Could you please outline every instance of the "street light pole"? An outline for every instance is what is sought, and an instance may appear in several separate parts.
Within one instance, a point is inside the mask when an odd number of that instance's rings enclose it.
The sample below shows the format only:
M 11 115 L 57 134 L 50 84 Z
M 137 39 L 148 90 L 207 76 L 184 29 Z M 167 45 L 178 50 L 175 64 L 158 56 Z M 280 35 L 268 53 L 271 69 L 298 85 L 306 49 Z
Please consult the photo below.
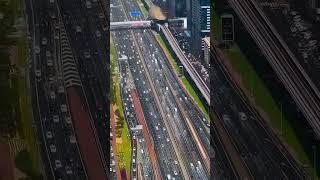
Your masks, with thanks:
M 281 116 L 281 135 L 283 135 L 283 113 L 282 102 L 280 102 L 280 106 Z
M 316 176 L 317 171 L 317 167 L 316 160 L 317 162 L 316 153 L 316 145 L 313 145 L 312 147 L 313 151 L 313 155 L 314 161 L 313 159 L 314 167 L 314 180 L 316 180 L 316 178 L 317 174 Z

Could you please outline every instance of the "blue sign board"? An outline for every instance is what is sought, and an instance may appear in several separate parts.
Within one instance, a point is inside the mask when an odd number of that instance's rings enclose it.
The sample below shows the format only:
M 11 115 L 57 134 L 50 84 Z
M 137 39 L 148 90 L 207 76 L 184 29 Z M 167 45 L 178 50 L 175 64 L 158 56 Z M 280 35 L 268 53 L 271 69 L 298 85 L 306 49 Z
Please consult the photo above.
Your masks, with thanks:
M 139 11 L 133 11 L 128 13 L 131 15 L 140 15 L 142 13 Z

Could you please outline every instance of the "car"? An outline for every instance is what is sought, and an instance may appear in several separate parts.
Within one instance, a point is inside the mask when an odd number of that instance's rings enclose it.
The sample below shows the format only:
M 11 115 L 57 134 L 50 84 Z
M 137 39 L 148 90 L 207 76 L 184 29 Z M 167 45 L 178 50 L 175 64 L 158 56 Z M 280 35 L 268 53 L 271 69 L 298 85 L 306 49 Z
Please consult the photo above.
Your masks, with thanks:
M 103 13 L 99 13 L 99 18 L 103 19 L 104 17 Z
M 62 166 L 61 161 L 59 160 L 55 160 L 55 164 L 56 168 L 61 168 Z
M 81 27 L 80 26 L 76 26 L 76 32 L 78 32 L 78 33 L 82 31 Z
M 43 45 L 47 45 L 47 38 L 43 37 L 41 43 Z
M 51 91 L 50 93 L 50 97 L 51 99 L 55 99 L 56 97 L 56 95 L 54 91 Z
M 49 66 L 49 67 L 53 66 L 53 61 L 50 59 L 48 59 L 47 62 L 47 66 Z
M 91 2 L 87 0 L 86 2 L 86 6 L 88 9 L 92 8 L 92 6 Z
M 50 146 L 50 151 L 54 153 L 56 152 L 56 146 L 52 144 Z
M 84 51 L 84 57 L 88 59 L 89 58 L 91 57 L 90 53 L 86 51 L 85 53 Z
M 66 166 L 65 169 L 66 170 L 66 174 L 67 174 L 69 175 L 73 173 L 70 167 L 68 166 Z
M 35 71 L 36 77 L 41 77 L 41 70 L 37 70 Z
M 46 57 L 51 57 L 51 52 L 47 50 L 46 53 Z
M 98 30 L 95 32 L 97 37 L 101 37 L 101 34 L 99 30 Z
M 176 165 L 178 165 L 178 161 L 175 160 L 174 163 Z
M 64 87 L 63 86 L 59 86 L 58 89 L 59 94 L 60 93 L 64 93 Z
M 40 47 L 39 46 L 35 46 L 35 53 L 38 54 L 40 53 Z
M 178 175 L 177 171 L 174 171 L 174 175 L 178 176 L 176 175 Z
M 59 116 L 57 115 L 53 115 L 53 122 L 58 123 L 59 121 Z
M 53 138 L 53 135 L 51 131 L 47 131 L 46 133 L 46 137 L 49 139 Z
M 76 143 L 76 137 L 74 135 L 70 135 L 69 138 L 70 143 L 72 144 Z
M 65 120 L 67 124 L 71 124 L 71 117 L 70 116 L 66 116 L 65 119 Z
M 67 106 L 64 104 L 63 103 L 60 107 L 62 113 L 66 113 L 67 111 Z
M 239 118 L 242 120 L 247 120 L 247 115 L 243 112 L 239 112 Z

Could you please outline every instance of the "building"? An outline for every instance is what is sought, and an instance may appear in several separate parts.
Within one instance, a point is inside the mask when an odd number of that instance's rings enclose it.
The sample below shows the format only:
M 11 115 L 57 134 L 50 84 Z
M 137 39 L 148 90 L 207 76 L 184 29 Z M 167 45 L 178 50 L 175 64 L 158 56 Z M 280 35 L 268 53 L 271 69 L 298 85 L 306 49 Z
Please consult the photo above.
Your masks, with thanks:
M 190 10 L 187 17 L 188 17 L 188 26 L 191 33 L 191 41 L 193 53 L 196 56 L 201 56 L 202 38 L 210 35 L 210 0 L 188 0 L 191 2 L 190 5 Z
M 220 20 L 221 24 L 220 25 L 221 38 L 222 42 L 227 43 L 232 43 L 234 40 L 234 18 L 232 14 L 222 14 Z
M 200 17 L 201 21 L 200 23 L 201 29 L 201 33 L 202 37 L 209 36 L 210 30 L 210 0 L 200 0 Z
M 308 2 L 307 3 L 309 4 L 307 4 L 308 8 L 313 9 L 315 9 L 319 7 L 319 2 L 320 4 L 319 0 L 308 0 Z
M 210 37 L 206 37 L 204 38 L 203 39 L 203 53 L 204 61 L 209 68 L 210 64 Z
M 169 18 L 182 17 L 186 17 L 187 15 L 187 2 L 191 0 L 155 0 L 154 2 L 161 7 L 167 16 Z

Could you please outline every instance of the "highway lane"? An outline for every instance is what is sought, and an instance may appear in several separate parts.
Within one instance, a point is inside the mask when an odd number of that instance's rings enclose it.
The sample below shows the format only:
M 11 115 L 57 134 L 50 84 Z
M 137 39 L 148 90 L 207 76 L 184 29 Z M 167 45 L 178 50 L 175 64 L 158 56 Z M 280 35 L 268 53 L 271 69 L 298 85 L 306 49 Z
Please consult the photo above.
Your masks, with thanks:
M 237 171 L 230 158 L 227 154 L 226 149 L 223 144 L 220 136 L 217 131 L 217 128 L 214 123 L 212 123 L 210 131 L 212 136 L 211 137 L 211 146 L 213 151 L 213 155 L 211 157 L 210 155 L 211 169 L 211 178 L 219 180 L 220 179 L 231 179 L 229 180 L 237 179 L 241 179 L 240 176 Z
M 82 91 L 85 93 L 80 97 L 88 104 L 90 117 L 90 123 L 93 129 L 94 134 L 97 141 L 98 147 L 100 153 L 101 161 L 106 172 L 109 172 L 108 164 L 110 153 L 108 143 L 107 143 L 109 134 L 108 119 L 109 110 L 107 94 L 109 88 L 108 81 L 106 74 L 108 73 L 107 52 L 108 40 L 106 30 L 106 20 L 104 15 L 102 18 L 101 14 L 105 14 L 98 1 L 94 3 L 88 8 L 85 1 L 74 0 L 72 1 L 59 1 L 59 4 L 64 22 L 66 27 L 67 34 L 68 34 L 79 72 L 82 84 Z
M 31 64 L 34 69 L 30 72 L 35 79 L 34 84 L 32 82 L 32 86 L 37 94 L 35 99 L 39 105 L 33 107 L 39 110 L 40 131 L 45 142 L 46 152 L 49 159 L 49 164 L 51 171 L 47 171 L 49 179 L 53 178 L 74 179 L 86 179 L 86 175 L 81 161 L 81 157 L 77 147 L 76 141 L 69 142 L 69 138 L 64 138 L 67 132 L 69 136 L 74 134 L 72 126 L 66 124 L 63 119 L 68 112 L 68 108 L 62 113 L 60 107 L 61 103 L 65 103 L 66 96 L 56 96 L 55 92 L 57 87 L 58 69 L 55 68 L 56 60 L 60 54 L 53 51 L 58 47 L 54 39 L 54 33 L 55 21 L 53 21 L 51 15 L 57 13 L 57 9 L 48 2 L 34 2 L 32 4 L 39 14 L 35 16 L 36 31 L 34 39 L 34 46 L 33 47 L 35 51 L 33 62 Z M 64 132 L 60 130 L 64 128 Z M 53 99 L 53 94 L 55 94 Z
M 162 68 L 164 72 L 166 68 L 161 67 L 161 65 L 164 61 L 160 62 L 161 55 L 157 49 L 153 49 L 154 45 L 148 45 L 144 42 L 152 42 L 146 31 L 143 36 L 139 35 L 137 31 L 137 39 L 144 39 L 144 41 L 138 41 L 142 47 L 146 47 L 143 51 L 146 62 L 147 67 L 148 65 L 148 70 L 151 75 L 152 79 L 155 83 L 154 83 L 157 90 L 158 90 L 158 94 L 162 99 L 163 106 L 166 107 L 165 110 L 168 117 L 167 117 L 170 123 L 170 128 L 172 128 L 174 132 L 179 132 L 183 134 L 179 134 L 175 133 L 176 142 L 180 145 L 180 150 L 185 158 L 192 156 L 193 160 L 189 159 L 189 162 L 184 164 L 196 164 L 199 160 L 204 164 L 199 155 L 200 154 L 196 147 L 189 144 L 195 144 L 190 133 L 189 128 L 186 124 L 183 116 L 178 106 L 176 101 L 174 101 L 174 94 L 170 90 L 170 85 L 167 81 L 165 73 L 162 73 Z M 202 164 L 199 168 L 201 172 L 199 174 L 203 173 Z M 192 174 L 191 177 L 198 173 Z
M 224 57 L 217 50 L 211 64 L 211 72 L 210 76 L 213 84 L 213 94 L 214 110 L 218 117 L 220 122 L 224 124 L 234 142 L 242 159 L 250 170 L 253 177 L 257 179 L 261 179 L 265 178 L 270 179 L 308 179 L 303 171 L 281 143 L 267 124 L 250 104 L 240 89 L 232 80 L 226 69 L 221 65 Z
M 160 117 L 158 110 L 155 106 L 155 102 L 154 97 L 150 95 L 151 96 L 145 96 L 145 99 L 140 99 L 141 104 L 144 112 L 144 116 L 148 124 L 148 130 L 152 136 L 154 145 L 157 155 L 158 159 L 162 159 L 159 163 L 164 178 L 168 174 L 174 175 L 173 169 L 178 169 L 174 163 L 175 158 L 176 160 L 175 154 L 172 149 L 171 143 L 165 141 L 162 143 L 157 139 L 161 138 L 168 137 L 167 132 L 159 128 L 158 126 L 162 125 L 163 128 L 162 121 L 158 122 L 158 117 Z M 126 47 L 133 47 L 132 41 L 128 41 L 128 39 L 133 37 L 129 37 L 128 31 L 123 31 L 121 32 L 116 32 L 112 35 L 117 51 L 118 58 L 125 54 L 128 56 L 130 65 L 131 72 L 135 81 L 136 89 L 137 87 L 138 94 L 145 94 L 146 90 L 150 89 L 149 85 L 145 83 L 147 82 L 146 77 L 145 77 L 133 72 L 140 72 L 135 69 L 136 65 L 133 60 L 136 59 L 136 60 L 140 59 L 137 53 L 133 49 L 128 51 Z M 120 18 L 124 18 L 124 14 L 120 14 L 121 10 L 113 11 L 114 9 L 113 7 L 111 10 L 111 20 L 116 17 Z M 117 2 L 110 2 L 115 5 Z M 121 38 L 118 42 L 117 38 Z M 180 174 L 179 170 L 176 172 Z M 176 177 L 177 180 L 181 178 Z
M 141 104 L 144 111 L 144 116 L 147 122 L 152 122 L 152 125 L 148 124 L 148 129 L 153 138 L 153 142 L 159 159 L 160 156 L 162 160 L 159 165 L 164 169 L 165 169 L 163 174 L 170 174 L 166 172 L 170 172 L 173 175 L 172 171 L 173 167 L 171 167 L 167 164 L 162 163 L 161 162 L 167 161 L 168 162 L 172 159 L 177 159 L 175 158 L 174 158 L 174 154 L 171 148 L 172 148 L 170 144 L 164 143 L 162 145 L 157 141 L 158 137 L 165 137 L 164 133 L 166 133 L 165 131 L 161 131 L 155 132 L 155 128 L 160 122 L 158 124 L 158 119 L 156 118 L 161 116 L 158 113 L 158 111 L 154 105 L 155 104 L 152 96 L 146 96 L 145 99 L 140 99 Z M 149 87 L 142 83 L 146 82 L 145 77 L 137 76 L 134 72 L 133 74 L 133 78 L 135 79 L 135 83 L 138 93 L 143 93 L 147 89 L 149 89 Z M 118 46 L 118 43 L 124 42 L 127 40 L 121 38 L 118 42 L 117 37 L 124 37 L 126 36 L 122 36 L 119 32 L 119 36 L 112 36 L 113 38 L 114 43 L 118 52 L 122 52 L 118 54 L 120 58 L 125 49 L 122 49 L 121 46 Z M 139 59 L 138 56 L 127 51 L 126 53 L 130 59 Z M 144 79 L 144 81 L 140 82 L 136 82 L 140 80 L 138 79 Z M 131 45 L 128 43 L 125 44 L 129 47 Z M 132 72 L 137 70 L 132 69 Z M 132 61 L 131 62 L 131 66 L 132 68 Z M 161 166 L 161 164 L 163 164 L 163 166 Z
M 172 117 L 177 116 L 177 118 L 181 119 L 181 117 L 182 119 L 181 114 L 177 115 L 173 115 L 172 113 Z M 186 127 L 182 127 L 178 124 L 175 124 L 176 127 L 180 126 L 180 129 L 184 129 L 182 128 L 186 129 Z M 186 135 L 183 136 L 186 137 L 189 135 L 189 136 L 191 135 L 186 133 L 188 133 L 190 132 L 185 130 L 186 134 Z M 191 152 L 196 152 L 196 151 L 195 149 L 193 150 L 194 151 L 190 150 Z M 167 104 L 171 105 L 169 104 L 174 103 L 172 101 Z M 197 161 L 196 160 L 194 164 L 197 165 Z M 173 109 L 176 108 L 177 110 L 177 107 L 176 105 Z M 201 166 L 197 167 L 198 168 L 203 168 Z M 193 167 L 191 165 L 190 169 L 191 167 L 191 171 Z M 196 170 L 195 169 L 197 168 L 194 169 L 192 170 L 194 171 L 198 171 Z M 205 128 L 202 130 L 207 129 L 209 128 Z M 144 47 L 149 47 L 145 45 Z M 142 71 L 143 69 L 139 71 L 143 72 Z M 208 143 L 209 145 L 209 141 L 207 141 Z M 199 157 L 198 161 L 200 159 Z M 203 121 L 202 119 L 201 122 Z M 170 111 L 169 113 L 171 113 Z M 198 153 L 194 153 L 196 154 Z M 195 159 L 197 159 L 196 157 Z
M 35 50 L 36 44 L 39 43 L 39 38 L 38 33 L 39 29 L 35 25 L 39 23 L 38 14 L 34 10 L 35 8 L 32 0 L 30 1 L 24 1 L 24 7 L 25 5 L 24 12 L 26 17 L 27 23 L 28 44 L 29 45 L 28 54 L 28 63 L 27 76 L 29 80 L 28 86 L 30 89 L 31 95 L 31 99 L 33 110 L 33 114 L 35 129 L 38 140 L 40 154 L 44 172 L 45 172 L 44 176 L 49 179 L 53 179 L 54 175 L 47 149 L 45 137 L 43 133 L 42 126 L 40 119 L 39 107 L 37 93 L 35 84 L 36 80 L 34 70 L 34 59 L 36 55 Z
M 124 59 L 118 62 L 121 79 L 120 80 L 120 93 L 123 105 L 123 109 L 128 126 L 129 129 L 134 128 L 139 124 L 137 121 L 137 113 L 135 112 L 135 108 L 133 102 L 131 91 L 135 89 L 133 82 L 132 75 L 129 68 L 128 63 Z M 154 171 L 153 173 L 152 165 L 145 140 L 142 131 L 137 131 L 133 132 L 131 129 L 130 133 L 133 141 L 137 141 L 135 150 L 132 143 L 132 154 L 136 153 L 138 157 L 133 157 L 132 161 L 134 161 L 131 169 L 132 177 L 133 179 L 137 174 L 137 164 L 139 164 L 142 171 L 142 174 L 145 179 L 150 179 L 155 178 Z
M 149 58 L 146 59 L 150 59 L 154 58 L 154 60 L 157 65 L 157 59 L 160 55 L 160 59 L 158 59 L 158 60 L 162 66 L 160 69 L 162 68 L 165 72 L 164 73 L 166 77 L 170 78 L 171 81 L 168 81 L 173 85 L 175 90 L 177 90 L 177 95 L 180 100 L 181 101 L 186 102 L 188 106 L 185 110 L 189 112 L 189 114 L 197 126 L 197 130 L 202 138 L 203 142 L 206 146 L 206 150 L 210 151 L 209 132 L 210 134 L 209 128 L 202 122 L 205 122 L 208 126 L 208 122 L 204 117 L 204 115 L 200 112 L 198 107 L 190 101 L 191 99 L 187 96 L 185 91 L 182 90 L 181 86 L 178 82 L 178 77 L 173 75 L 173 70 L 170 66 L 163 53 L 159 46 L 155 46 L 149 45 L 152 47 L 147 47 L 149 46 L 141 41 L 142 42 L 138 44 L 145 44 L 144 46 L 146 50 L 150 48 L 151 52 L 155 52 L 154 53 L 152 58 L 150 51 L 149 54 L 148 53 Z M 155 39 L 152 34 L 150 34 L 147 30 L 143 32 L 143 36 L 137 36 L 137 39 L 144 39 L 144 42 L 154 42 L 154 44 L 157 44 Z M 135 7 L 134 1 L 127 1 L 128 5 L 127 4 L 128 8 L 133 7 Z M 140 20 L 143 18 L 139 17 L 141 18 L 135 17 L 137 18 L 133 20 Z M 133 11 L 136 9 L 132 8 L 134 9 L 132 9 L 128 11 Z M 168 88 L 168 84 L 167 86 L 163 86 L 167 88 Z M 140 32 L 138 31 L 133 31 L 136 32 Z M 168 80 L 170 79 L 166 79 L 164 80 Z M 159 81 L 161 81 L 160 78 Z

